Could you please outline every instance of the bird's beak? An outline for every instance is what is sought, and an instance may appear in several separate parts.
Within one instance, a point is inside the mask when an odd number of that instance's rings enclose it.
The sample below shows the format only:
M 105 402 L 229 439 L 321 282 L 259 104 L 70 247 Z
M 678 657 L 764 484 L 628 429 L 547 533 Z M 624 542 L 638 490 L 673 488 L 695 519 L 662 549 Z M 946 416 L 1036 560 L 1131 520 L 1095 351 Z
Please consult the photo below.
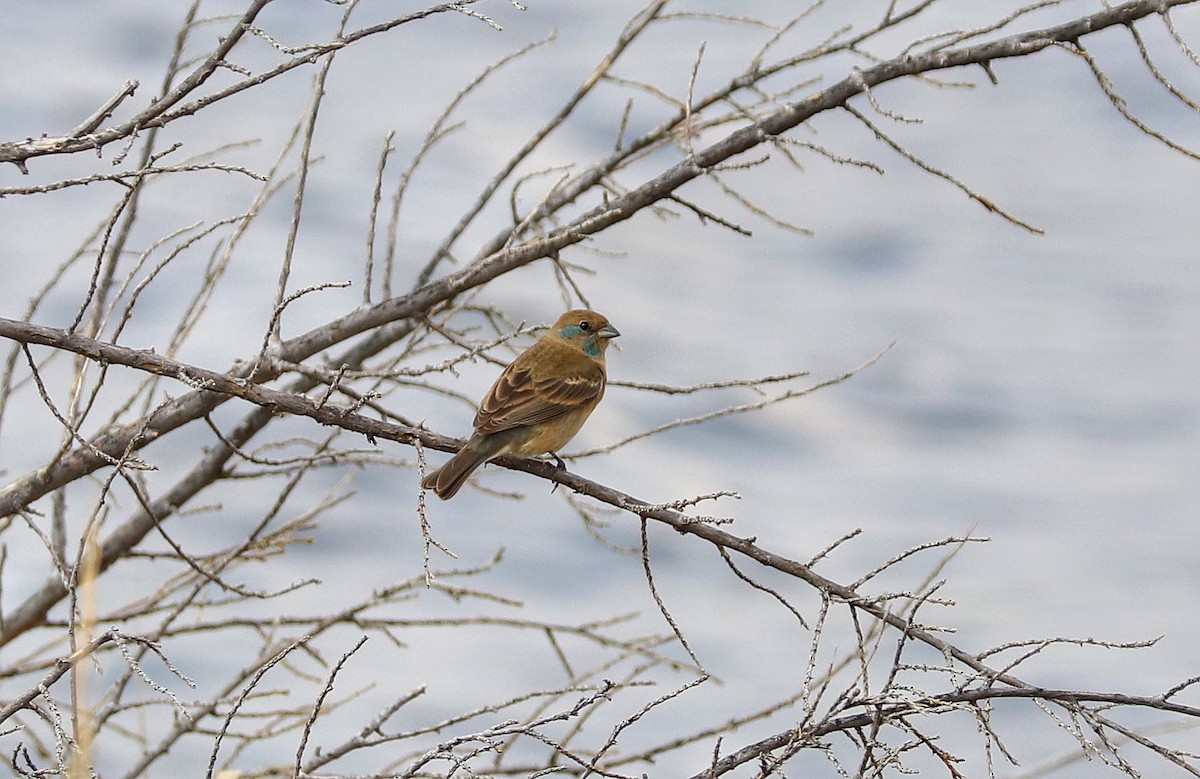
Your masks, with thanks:
M 597 333 L 598 336 L 605 339 L 611 339 L 620 336 L 620 332 L 610 324 L 605 324 Z

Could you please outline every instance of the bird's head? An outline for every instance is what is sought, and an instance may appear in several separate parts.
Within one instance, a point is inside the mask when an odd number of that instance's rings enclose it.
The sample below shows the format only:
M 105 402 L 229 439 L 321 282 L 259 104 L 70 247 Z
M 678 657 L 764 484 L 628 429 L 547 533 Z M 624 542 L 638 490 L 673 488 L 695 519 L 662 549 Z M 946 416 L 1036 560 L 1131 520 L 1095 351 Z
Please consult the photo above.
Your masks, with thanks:
M 582 309 L 565 312 L 553 326 L 548 335 L 577 345 L 590 357 L 601 358 L 611 339 L 620 335 L 619 331 L 610 324 L 604 316 L 593 311 Z

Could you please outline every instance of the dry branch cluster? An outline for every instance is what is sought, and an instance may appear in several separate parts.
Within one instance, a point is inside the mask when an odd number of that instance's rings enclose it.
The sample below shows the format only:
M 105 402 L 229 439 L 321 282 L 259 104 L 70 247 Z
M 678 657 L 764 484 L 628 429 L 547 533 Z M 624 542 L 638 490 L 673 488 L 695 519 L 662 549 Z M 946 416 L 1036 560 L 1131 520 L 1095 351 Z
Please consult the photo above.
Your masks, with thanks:
M 1038 26 L 1060 3 L 1039 2 L 966 29 L 924 30 L 936 0 L 872 3 L 870 22 L 814 31 L 827 6 L 819 0 L 783 23 L 701 11 L 658 0 L 635 14 L 590 75 L 494 173 L 426 257 L 407 257 L 401 224 L 416 171 L 460 130 L 458 111 L 478 89 L 503 82 L 508 65 L 555 45 L 544 40 L 480 68 L 402 164 L 393 136 L 381 138 L 374 177 L 364 183 L 368 237 L 355 281 L 361 300 L 286 338 L 283 323 L 306 304 L 347 287 L 343 278 L 304 284 L 295 249 L 318 185 L 319 135 L 341 53 L 445 16 L 500 29 L 495 17 L 520 6 L 463 0 L 359 25 L 391 4 L 354 0 L 324 4 L 339 15 L 318 42 L 298 43 L 270 27 L 268 10 L 299 13 L 290 0 L 254 0 L 235 16 L 218 16 L 198 0 L 186 12 L 160 86 L 127 83 L 70 132 L 0 141 L 6 171 L 0 209 L 22 197 L 53 210 L 57 198 L 85 187 L 107 214 L 60 263 L 20 315 L 0 318 L 0 333 L 11 343 L 0 383 L 6 485 L 0 491 L 0 745 L 14 775 L 135 777 L 154 773 L 258 776 L 641 775 L 670 764 L 670 774 L 767 776 L 808 769 L 825 776 L 995 775 L 1015 757 L 995 714 L 1007 699 L 1020 698 L 1077 741 L 1080 755 L 1134 777 L 1167 765 L 1200 777 L 1200 757 L 1144 725 L 1143 711 L 1178 724 L 1200 722 L 1192 678 L 1155 696 L 1047 688 L 1022 674 L 1025 661 L 1049 649 L 1118 646 L 1096 640 L 1017 641 L 977 653 L 954 645 L 946 628 L 940 564 L 976 537 L 948 538 L 899 554 L 846 584 L 820 573 L 855 533 L 806 560 L 792 559 L 696 510 L 725 492 L 657 505 L 542 462 L 500 462 L 562 485 L 558 497 L 603 542 L 608 524 L 634 522 L 645 589 L 659 610 L 661 630 L 642 636 L 624 612 L 597 622 L 510 615 L 511 601 L 488 585 L 501 560 L 449 566 L 420 496 L 393 513 L 420 530 L 421 564 L 368 593 L 329 593 L 307 571 L 325 522 L 350 500 L 350 474 L 383 471 L 412 495 L 428 449 L 453 451 L 458 441 L 423 427 L 416 398 L 444 395 L 467 401 L 453 378 L 476 361 L 504 362 L 509 343 L 529 330 L 483 301 L 489 283 L 536 262 L 556 275 L 565 304 L 587 303 L 588 272 L 572 248 L 641 213 L 690 217 L 691 225 L 750 234 L 744 219 L 800 231 L 738 189 L 740 172 L 819 158 L 879 170 L 792 132 L 823 112 L 848 116 L 901 156 L 1012 223 L 1035 230 L 970 186 L 907 150 L 886 128 L 906 121 L 875 94 L 888 81 L 993 75 L 991 63 L 1058 48 L 1080 58 L 1119 114 L 1184 155 L 1196 155 L 1134 115 L 1087 46 L 1091 36 L 1118 29 L 1175 101 L 1196 106 L 1161 73 L 1140 31 L 1160 24 L 1199 70 L 1200 62 L 1174 24 L 1194 0 L 1134 1 Z M 751 712 L 708 711 L 677 726 L 670 717 L 715 683 L 654 576 L 653 528 L 675 529 L 656 543 L 705 544 L 750 598 L 766 598 L 808 642 L 790 678 Z M 551 647 L 559 680 L 496 695 L 475 709 L 449 712 L 424 685 L 400 683 L 395 668 L 429 631 L 456 645 L 517 641 Z M 756 54 L 714 87 L 701 88 L 702 46 L 679 95 L 621 67 L 652 30 L 695 22 L 755 31 L 762 39 Z M 235 101 L 310 76 L 312 92 L 266 168 L 233 163 L 242 138 L 191 136 L 185 119 L 236 117 Z M 744 392 L 746 397 L 583 454 L 602 455 L 668 429 L 795 399 L 849 377 L 807 383 L 800 373 L 683 387 L 617 382 L 620 391 L 659 394 Z M 612 117 L 613 151 L 603 158 L 529 170 L 544 142 L 569 126 L 599 86 L 623 90 L 625 114 Z M 257 321 L 231 317 L 219 302 L 228 290 L 249 284 L 243 259 L 267 211 L 290 200 L 290 222 L 273 251 L 274 296 Z M 213 173 L 228 177 L 231 212 L 147 237 L 144 213 L 173 184 Z M 195 343 L 234 343 L 240 357 L 227 367 L 196 364 Z M 934 571 L 894 591 L 880 584 L 916 558 Z M 721 213 L 681 190 L 691 182 L 725 199 Z M 79 173 L 46 179 L 54 159 Z

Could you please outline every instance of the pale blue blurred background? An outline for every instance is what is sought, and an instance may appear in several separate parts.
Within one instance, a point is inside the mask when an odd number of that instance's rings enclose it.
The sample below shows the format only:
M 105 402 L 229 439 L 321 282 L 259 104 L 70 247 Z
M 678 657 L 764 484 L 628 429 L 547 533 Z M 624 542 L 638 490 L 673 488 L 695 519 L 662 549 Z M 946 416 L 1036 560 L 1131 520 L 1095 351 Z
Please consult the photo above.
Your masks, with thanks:
M 883 167 L 884 176 L 807 154 L 803 174 L 782 163 L 725 175 L 749 196 L 813 236 L 791 234 L 743 211 L 702 180 L 683 193 L 754 231 L 751 239 L 681 217 L 640 216 L 563 255 L 598 271 L 582 279 L 590 299 L 624 334 L 609 361 L 613 379 L 680 385 L 809 369 L 815 382 L 857 366 L 896 341 L 880 362 L 844 384 L 761 412 L 681 429 L 572 466 L 584 475 L 653 502 L 730 489 L 742 497 L 703 510 L 737 519 L 731 531 L 802 561 L 856 527 L 864 531 L 821 570 L 844 582 L 912 545 L 969 532 L 992 540 L 966 548 L 942 574 L 957 605 L 925 614 L 971 652 L 1010 640 L 1062 636 L 1128 641 L 1164 636 L 1156 647 L 1138 652 L 1068 649 L 1045 653 L 1023 672 L 1035 684 L 1153 695 L 1199 672 L 1200 416 L 1200 275 L 1196 268 L 1200 164 L 1156 142 L 1117 116 L 1081 60 L 1053 49 L 1026 60 L 994 63 L 998 87 L 976 71 L 943 74 L 977 83 L 968 90 L 904 82 L 877 90 L 886 108 L 923 123 L 901 124 L 854 104 L 913 152 L 1046 233 L 1039 237 L 1011 225 L 897 155 L 844 113 L 822 115 L 792 136 Z M 504 30 L 452 13 L 344 51 L 331 73 L 292 286 L 351 279 L 356 287 L 308 299 L 285 316 L 285 334 L 295 334 L 358 305 L 370 192 L 384 135 L 395 128 L 398 169 L 414 151 L 447 100 L 486 64 L 557 29 L 557 40 L 493 77 L 460 111 L 467 124 L 417 171 L 400 225 L 400 290 L 498 166 L 552 113 L 606 51 L 638 3 L 568 4 L 531 0 L 522 14 L 500 1 L 480 5 Z M 132 2 L 43 4 L 2 0 L 0 17 L 0 138 L 65 133 L 129 79 L 141 79 L 135 107 L 155 92 L 184 4 Z M 504 546 L 506 560 L 484 585 L 525 604 L 516 614 L 579 621 L 640 611 L 639 630 L 664 632 L 636 559 L 607 550 L 529 476 L 489 471 L 487 485 L 532 493 L 518 503 L 468 490 L 452 503 L 429 506 L 436 536 L 473 566 Z M 725 681 L 655 715 L 660 735 L 714 724 L 794 688 L 809 638 L 777 604 L 733 579 L 715 552 L 694 539 L 651 528 L 659 590 L 710 671 Z M 322 578 L 305 603 L 317 609 L 421 570 L 413 471 L 379 467 L 355 474 L 355 496 L 316 532 L 316 544 L 270 570 L 271 576 Z M 118 196 L 112 184 L 0 202 L 1 315 L 14 317 Z M 414 634 L 391 691 L 431 685 L 417 720 L 535 685 L 553 657 L 515 655 L 504 633 L 484 648 L 433 631 Z M 213 301 L 217 317 L 180 357 L 217 370 L 258 347 L 290 215 L 290 194 L 274 203 L 238 255 L 237 281 Z M 699 42 L 707 43 L 696 92 L 736 73 L 766 34 L 757 28 L 681 20 L 649 35 L 617 70 L 683 98 Z M 245 137 L 264 142 L 223 158 L 265 169 L 305 103 L 311 70 L 170 128 L 189 154 Z M 1123 29 L 1085 41 L 1146 123 L 1192 149 L 1200 146 L 1200 120 L 1149 78 Z M 576 446 L 601 446 L 651 426 L 755 398 L 749 393 L 658 397 L 614 387 Z M 135 248 L 193 222 L 245 209 L 252 185 L 229 174 L 199 173 L 148 206 Z M 523 170 L 595 160 L 611 148 L 627 91 L 605 84 Z M 491 285 L 480 299 L 530 323 L 552 321 L 563 306 L 550 268 L 537 264 Z M 1030 704 L 1009 704 L 1006 735 L 1027 769 L 1072 750 L 1073 742 Z M 341 11 L 316 1 L 277 4 L 260 25 L 292 45 L 322 36 Z M 975 25 L 1004 15 L 1000 5 L 949 3 L 872 51 L 885 57 L 924 32 Z M 389 396 L 388 406 L 450 435 L 467 432 L 471 408 L 417 392 Z M 0 456 L 10 476 L 37 465 L 23 446 L 55 423 L 37 415 L 5 421 Z M 1195 100 L 1200 94 L 1200 70 L 1189 65 L 1153 19 L 1139 25 L 1164 71 Z M 30 178 L 0 167 L 0 187 L 109 169 L 107 159 L 32 160 Z M 152 346 L 155 307 L 169 315 L 172 282 L 184 292 L 200 258 L 139 307 L 125 343 Z M 790 4 L 704 2 L 688 8 L 782 20 L 799 10 Z M 829 4 L 796 32 L 794 40 L 815 43 L 842 22 L 843 4 Z M 213 517 L 175 529 L 198 549 L 240 529 Z M 659 766 L 672 774 L 702 770 L 712 747 L 708 742 Z M 497 371 L 486 364 L 465 367 L 458 389 L 478 398 Z M 1028 30 L 1099 7 L 1079 1 L 1015 24 Z M 662 107 L 638 92 L 631 131 L 656 125 Z M 1200 46 L 1200 8 L 1180 8 L 1174 18 L 1194 48 Z M 37 321 L 67 325 L 78 299 L 61 294 Z M 787 716 L 727 738 L 726 751 L 787 726 Z M 910 562 L 888 586 L 916 586 L 937 555 Z M 465 258 L 504 221 L 497 210 L 460 245 Z M 473 606 L 425 597 L 413 613 L 470 614 Z M 614 515 L 609 537 L 636 544 L 636 520 Z M 395 11 L 390 3 L 365 2 L 354 27 Z M 810 609 L 814 600 L 799 587 L 767 577 Z M 854 24 L 876 18 L 885 4 L 861 3 Z M 826 65 L 826 84 L 846 75 L 849 58 Z M 225 506 L 251 524 L 264 506 Z M 1099 766 L 1080 763 L 1056 775 L 1092 776 Z M 6 609 L 24 594 L 12 580 L 5 582 Z M 1144 757 L 1150 775 L 1170 776 L 1171 767 Z M 168 481 L 174 460 L 150 448 Z M 652 176 L 663 153 L 636 168 Z M 230 424 L 245 410 L 227 407 L 220 418 Z M 188 673 L 213 662 L 200 651 Z

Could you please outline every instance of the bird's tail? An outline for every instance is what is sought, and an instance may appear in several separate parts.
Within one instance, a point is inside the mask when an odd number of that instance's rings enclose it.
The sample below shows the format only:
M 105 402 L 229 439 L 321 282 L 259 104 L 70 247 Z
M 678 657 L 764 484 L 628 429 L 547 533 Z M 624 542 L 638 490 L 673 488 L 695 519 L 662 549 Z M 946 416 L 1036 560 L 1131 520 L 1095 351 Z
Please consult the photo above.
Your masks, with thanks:
M 431 489 L 443 500 L 448 500 L 454 496 L 473 472 L 489 460 L 498 455 L 504 443 L 495 436 L 475 436 L 463 448 L 441 467 L 426 476 L 420 485 L 425 489 Z

